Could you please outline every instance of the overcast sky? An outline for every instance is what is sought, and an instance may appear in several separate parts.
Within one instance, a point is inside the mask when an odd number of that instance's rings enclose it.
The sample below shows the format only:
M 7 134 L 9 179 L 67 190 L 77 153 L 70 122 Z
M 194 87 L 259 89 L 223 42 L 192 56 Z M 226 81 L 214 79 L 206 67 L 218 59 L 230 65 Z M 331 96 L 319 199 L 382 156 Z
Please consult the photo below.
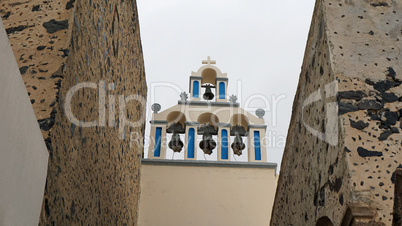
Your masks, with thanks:
M 267 134 L 272 140 L 267 150 L 268 161 L 277 163 L 279 168 L 282 156 L 291 113 L 292 105 L 298 81 L 314 5 L 314 1 L 286 0 L 277 1 L 263 0 L 137 0 L 148 90 L 148 108 L 156 102 L 162 105 L 162 111 L 176 104 L 179 99 L 178 89 L 188 92 L 189 77 L 192 71 L 196 71 L 202 66 L 201 62 L 209 56 L 218 63 L 216 65 L 223 73 L 227 73 L 229 79 L 228 94 L 234 94 L 238 96 L 242 107 L 254 113 L 256 107 L 260 107 L 266 110 L 265 120 L 268 125 Z M 147 114 L 147 131 L 145 135 L 149 136 L 149 130 L 150 110 Z M 166 82 L 166 87 L 157 86 L 153 91 L 150 87 Z M 246 161 L 246 156 L 236 159 Z M 276 118 L 273 112 L 276 107 Z M 207 156 L 209 160 L 214 156 Z

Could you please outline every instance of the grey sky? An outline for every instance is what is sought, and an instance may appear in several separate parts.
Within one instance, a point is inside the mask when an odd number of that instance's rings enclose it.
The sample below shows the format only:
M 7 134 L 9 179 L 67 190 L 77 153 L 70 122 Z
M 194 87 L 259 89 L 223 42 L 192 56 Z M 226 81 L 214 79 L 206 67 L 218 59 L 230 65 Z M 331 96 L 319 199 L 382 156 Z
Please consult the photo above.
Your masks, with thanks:
M 170 82 L 188 93 L 189 77 L 192 71 L 197 71 L 202 61 L 208 56 L 217 61 L 216 65 L 223 73 L 227 73 L 229 79 L 228 94 L 241 95 L 241 106 L 247 109 L 245 103 L 250 107 L 266 107 L 267 113 L 264 118 L 268 126 L 267 133 L 271 130 L 271 138 L 278 140 L 285 139 L 291 114 L 291 109 L 297 85 L 314 4 L 313 0 L 306 1 L 294 0 L 271 1 L 265 0 L 174 0 L 137 0 L 138 6 L 143 49 L 148 89 L 148 109 L 151 104 L 156 102 L 162 104 L 162 111 L 176 104 L 179 97 L 177 91 L 171 88 L 158 86 L 153 93 L 151 89 L 152 84 L 163 82 Z M 283 147 L 272 147 L 282 145 L 277 142 L 268 149 L 268 161 L 280 164 L 283 151 Z M 277 110 L 276 121 L 272 114 L 274 97 L 279 98 L 286 97 L 276 104 Z M 265 106 L 264 100 L 256 98 L 263 96 L 269 101 L 269 106 Z M 147 137 L 149 134 L 149 128 L 150 112 L 147 116 Z M 241 94 L 238 93 L 238 84 L 241 84 Z M 237 160 L 247 160 L 243 157 Z M 277 125 L 273 126 L 275 120 Z

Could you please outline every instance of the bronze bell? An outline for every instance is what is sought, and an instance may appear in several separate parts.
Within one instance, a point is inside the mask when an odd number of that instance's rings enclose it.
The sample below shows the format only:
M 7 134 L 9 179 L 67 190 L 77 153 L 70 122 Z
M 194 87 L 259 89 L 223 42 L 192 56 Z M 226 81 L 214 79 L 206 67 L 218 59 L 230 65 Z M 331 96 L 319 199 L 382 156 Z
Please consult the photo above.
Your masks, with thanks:
M 202 86 L 206 88 L 206 90 L 204 94 L 203 93 L 203 98 L 206 100 L 212 100 L 214 97 L 214 95 L 211 90 L 211 85 L 209 84 L 204 85 L 206 86 Z
M 204 153 L 210 155 L 212 154 L 212 150 L 216 147 L 216 142 L 212 139 L 212 135 L 209 133 L 207 132 L 203 134 L 203 136 L 202 140 L 199 144 L 199 146 L 203 151 Z
M 178 133 L 173 133 L 171 141 L 168 144 L 169 148 L 173 150 L 175 152 L 179 152 L 181 151 L 183 147 L 183 143 L 180 139 L 180 137 Z
M 180 122 L 175 122 L 177 123 L 172 123 L 166 131 L 166 132 L 171 133 L 173 133 L 171 141 L 168 143 L 168 147 L 174 151 L 175 152 L 180 152 L 184 146 L 182 140 L 181 142 L 179 133 L 184 133 L 185 131 L 183 127 Z
M 242 154 L 242 150 L 246 149 L 245 148 L 245 144 L 243 142 L 241 137 L 239 133 L 237 133 L 236 132 L 234 141 L 231 146 L 234 153 L 235 154 L 239 156 Z
M 231 146 L 234 153 L 235 154 L 239 156 L 242 155 L 242 150 L 246 149 L 245 148 L 245 145 L 242 140 L 242 136 L 246 136 L 247 134 L 247 133 L 244 127 L 239 125 L 236 125 L 231 128 L 231 136 L 235 136 L 234 142 L 233 142 Z
M 212 150 L 216 147 L 216 142 L 213 140 L 212 135 L 216 135 L 217 133 L 217 131 L 213 125 L 207 124 L 201 125 L 197 133 L 203 136 L 202 140 L 199 144 L 199 146 L 203 151 L 204 153 L 209 155 L 212 154 Z

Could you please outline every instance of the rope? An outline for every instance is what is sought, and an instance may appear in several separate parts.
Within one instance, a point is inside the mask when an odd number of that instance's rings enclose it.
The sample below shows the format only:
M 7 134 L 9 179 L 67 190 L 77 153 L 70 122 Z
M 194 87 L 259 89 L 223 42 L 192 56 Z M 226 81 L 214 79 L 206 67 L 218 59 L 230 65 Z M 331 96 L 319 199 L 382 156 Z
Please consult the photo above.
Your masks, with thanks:
M 234 153 L 233 152 L 233 156 L 235 160 L 236 162 L 237 160 Z

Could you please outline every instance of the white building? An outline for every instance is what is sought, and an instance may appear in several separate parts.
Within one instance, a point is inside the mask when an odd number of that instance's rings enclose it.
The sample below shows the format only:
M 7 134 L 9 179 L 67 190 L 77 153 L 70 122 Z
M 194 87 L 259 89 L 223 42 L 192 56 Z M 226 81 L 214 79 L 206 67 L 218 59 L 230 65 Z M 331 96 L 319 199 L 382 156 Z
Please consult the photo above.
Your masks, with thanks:
M 189 98 L 186 93 L 182 93 L 177 105 L 160 112 L 160 104 L 155 104 L 151 107 L 154 112 L 152 118 L 148 159 L 142 159 L 141 176 L 141 189 L 139 225 L 268 225 L 270 220 L 272 207 L 277 183 L 276 163 L 268 163 L 265 138 L 266 126 L 262 117 L 264 113 L 262 109 L 257 110 L 258 117 L 242 109 L 234 96 L 229 97 L 227 93 L 228 81 L 227 75 L 214 66 L 215 62 L 208 58 L 197 72 L 192 72 L 190 79 Z M 217 151 L 217 161 L 197 160 L 197 154 L 200 150 L 207 154 Z M 166 153 L 170 148 L 174 152 L 184 152 L 184 159 L 176 160 L 166 159 Z M 248 153 L 248 162 L 231 161 L 231 156 L 242 155 L 244 150 Z

